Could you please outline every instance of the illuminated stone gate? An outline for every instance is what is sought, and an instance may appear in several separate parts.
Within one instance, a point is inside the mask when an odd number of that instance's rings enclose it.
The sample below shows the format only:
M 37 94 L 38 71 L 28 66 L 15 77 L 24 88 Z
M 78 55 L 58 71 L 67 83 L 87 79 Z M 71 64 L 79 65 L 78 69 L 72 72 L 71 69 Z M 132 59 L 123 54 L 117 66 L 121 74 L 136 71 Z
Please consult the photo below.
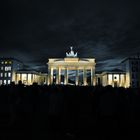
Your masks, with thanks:
M 48 64 L 48 85 L 50 85 L 54 83 L 54 69 L 56 72 L 56 84 L 61 84 L 61 72 L 64 71 L 64 84 L 66 85 L 68 84 L 69 74 L 69 70 L 74 70 L 75 72 L 75 85 L 79 85 L 79 71 L 82 71 L 83 79 L 83 85 L 88 85 L 87 80 L 87 72 L 90 71 L 91 79 L 91 85 L 95 85 L 95 64 L 96 66 L 95 59 L 93 58 L 79 58 L 77 57 L 77 53 L 74 53 L 73 48 L 74 47 L 70 47 L 71 50 L 68 54 L 66 51 L 66 57 L 64 59 L 54 58 L 50 58 Z

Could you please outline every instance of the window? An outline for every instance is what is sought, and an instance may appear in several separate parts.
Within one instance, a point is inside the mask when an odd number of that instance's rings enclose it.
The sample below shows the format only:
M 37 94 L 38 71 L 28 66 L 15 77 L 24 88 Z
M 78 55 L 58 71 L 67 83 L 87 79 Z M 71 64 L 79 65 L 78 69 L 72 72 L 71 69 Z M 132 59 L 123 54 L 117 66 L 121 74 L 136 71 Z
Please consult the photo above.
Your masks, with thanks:
M 12 64 L 11 60 L 10 62 L 9 60 L 9 64 Z
M 5 77 L 7 77 L 7 73 L 5 73 Z
M 132 74 L 132 79 L 136 78 L 135 77 L 135 74 L 133 72 Z
M 4 80 L 4 84 L 6 84 L 6 80 Z
M 2 70 L 5 68 L 1 67 L 1 71 Z
M 17 64 L 17 69 L 20 69 L 21 67 L 21 65 L 19 64 Z
M 2 80 L 0 80 L 0 85 L 2 85 Z
M 9 62 L 5 61 L 5 65 L 6 64 Z
M 132 72 L 135 72 L 136 71 L 134 66 L 133 68 L 132 66 Z
M 0 73 L 0 77 L 3 77 L 3 73 Z
M 1 63 L 2 64 L 4 64 L 3 60 Z
M 11 71 L 11 66 L 7 66 L 6 68 L 5 66 L 5 71 Z
M 132 80 L 132 86 L 136 85 L 135 84 L 134 80 L 133 82 Z
M 10 82 L 12 81 L 8 80 L 8 84 L 12 83 Z
M 11 77 L 11 73 L 9 71 L 8 76 L 9 77 Z

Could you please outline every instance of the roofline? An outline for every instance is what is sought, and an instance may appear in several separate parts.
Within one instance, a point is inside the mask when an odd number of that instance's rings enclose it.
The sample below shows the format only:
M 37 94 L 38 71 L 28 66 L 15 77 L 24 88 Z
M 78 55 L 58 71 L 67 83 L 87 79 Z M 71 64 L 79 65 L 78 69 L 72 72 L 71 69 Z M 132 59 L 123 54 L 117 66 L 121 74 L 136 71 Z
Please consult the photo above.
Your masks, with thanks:
M 135 58 L 137 57 L 130 57 L 126 58 L 120 62 L 122 63 L 128 60 L 135 60 L 133 59 L 137 60 L 140 60 L 140 58 L 139 57 Z
M 17 70 L 16 73 L 33 73 L 45 75 L 49 75 L 47 73 L 43 73 L 38 71 L 32 70 L 24 70 L 20 69 L 22 70 Z
M 104 72 L 100 74 L 126 74 L 126 72 L 122 71 L 124 72 Z
M 19 61 L 17 62 L 24 63 L 22 61 L 16 58 L 10 57 L 0 57 L 0 60 L 5 60 L 5 59 Z

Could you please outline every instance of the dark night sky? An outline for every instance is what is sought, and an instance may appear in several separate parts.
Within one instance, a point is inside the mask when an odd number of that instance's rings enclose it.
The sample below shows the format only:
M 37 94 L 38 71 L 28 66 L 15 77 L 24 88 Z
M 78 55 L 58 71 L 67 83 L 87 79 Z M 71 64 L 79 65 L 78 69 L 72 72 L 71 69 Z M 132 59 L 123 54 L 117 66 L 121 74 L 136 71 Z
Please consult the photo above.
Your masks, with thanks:
M 120 0 L 112 1 L 105 0 L 79 1 L 65 0 L 49 1 L 33 0 L 32 2 L 28 0 L 10 0 L 4 2 L 0 4 L 1 13 L 0 28 L 0 57 L 6 56 L 15 57 L 21 60 L 30 65 L 34 68 L 43 68 L 47 61 L 51 57 L 65 57 L 65 52 L 69 50 L 69 46 L 74 46 L 75 51 L 78 51 L 79 57 L 95 57 L 97 64 L 97 70 L 100 70 L 112 68 L 120 62 L 124 58 L 135 54 L 140 52 L 140 3 L 137 1 L 124 1 Z

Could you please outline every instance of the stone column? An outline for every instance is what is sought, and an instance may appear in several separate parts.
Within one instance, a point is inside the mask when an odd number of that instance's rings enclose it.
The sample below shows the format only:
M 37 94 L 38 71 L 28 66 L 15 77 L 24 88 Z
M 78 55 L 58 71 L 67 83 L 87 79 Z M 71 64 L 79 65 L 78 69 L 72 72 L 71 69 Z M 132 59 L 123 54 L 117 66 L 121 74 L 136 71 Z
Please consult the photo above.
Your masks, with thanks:
M 95 83 L 94 79 L 95 75 L 93 66 L 91 69 L 91 86 L 95 85 L 95 84 L 94 81 Z
M 112 87 L 114 87 L 114 74 L 112 74 Z
M 109 74 L 107 72 L 107 84 L 105 85 L 109 85 Z
M 124 87 L 127 88 L 128 84 L 127 86 L 126 78 L 126 74 L 124 74 L 124 80 L 123 84 L 124 82 Z
M 79 85 L 79 71 L 77 67 L 76 70 L 76 85 Z
M 93 68 L 91 68 L 91 87 L 93 84 Z
M 58 68 L 56 70 L 56 84 L 61 84 L 61 70 L 62 69 Z
M 33 85 L 33 72 L 31 75 L 31 82 Z
M 15 73 L 15 84 L 17 84 L 18 83 L 17 78 L 17 73 Z
M 56 84 L 59 84 L 59 68 L 56 68 Z
M 59 68 L 58 71 L 58 84 L 61 84 L 61 68 Z
M 64 84 L 67 85 L 68 83 L 68 68 L 65 68 L 64 80 Z
M 48 85 L 52 84 L 51 83 L 51 68 L 49 66 L 48 71 Z
M 85 68 L 83 70 L 83 83 L 85 87 L 87 84 L 87 72 Z
M 50 79 L 50 84 L 53 84 L 53 68 L 51 68 L 51 72 L 50 77 L 51 81 Z
M 121 85 L 121 75 L 119 73 L 119 88 Z
M 28 85 L 28 72 L 26 75 L 26 82 L 27 80 L 26 84 Z
M 34 74 L 34 83 L 36 83 L 36 74 Z
M 20 72 L 20 80 L 22 83 L 22 74 Z
M 35 81 L 35 75 L 33 73 L 33 84 Z

